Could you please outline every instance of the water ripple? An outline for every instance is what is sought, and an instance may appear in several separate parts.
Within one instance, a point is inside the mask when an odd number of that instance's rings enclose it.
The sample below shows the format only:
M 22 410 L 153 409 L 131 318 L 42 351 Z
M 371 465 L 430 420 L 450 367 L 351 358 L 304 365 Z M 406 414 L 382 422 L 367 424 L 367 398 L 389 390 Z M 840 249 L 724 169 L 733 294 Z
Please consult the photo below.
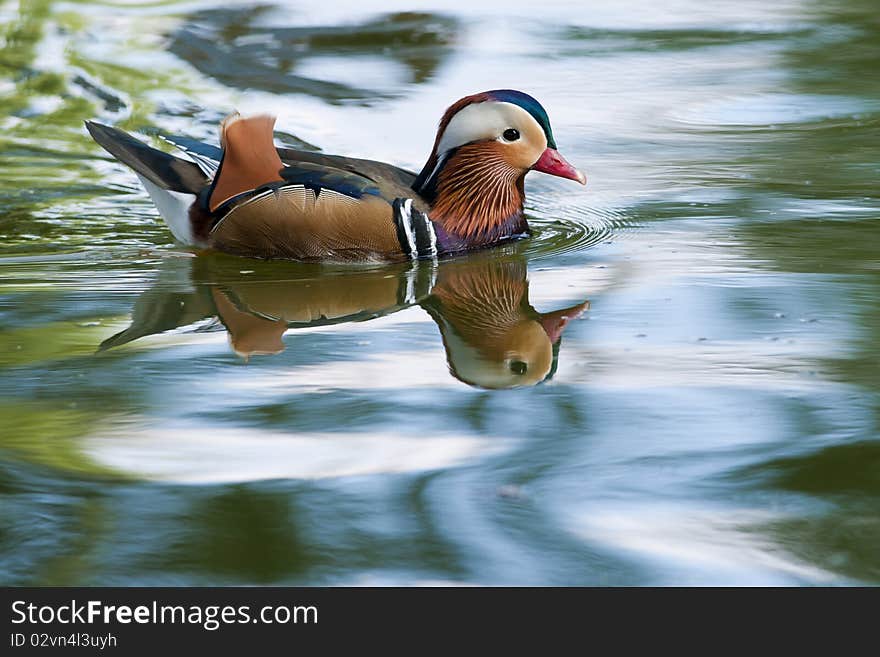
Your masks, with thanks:
M 529 223 L 533 230 L 533 236 L 524 249 L 524 253 L 534 259 L 538 259 L 580 251 L 615 239 L 638 226 L 622 210 L 611 208 L 568 208 L 556 210 L 553 218 L 530 218 Z
M 680 123 L 694 127 L 713 128 L 762 129 L 775 126 L 813 125 L 831 121 L 857 124 L 861 121 L 871 118 L 880 108 L 877 102 L 857 97 L 828 94 L 777 93 L 755 94 L 729 98 L 720 98 L 704 103 L 671 112 L 671 118 Z

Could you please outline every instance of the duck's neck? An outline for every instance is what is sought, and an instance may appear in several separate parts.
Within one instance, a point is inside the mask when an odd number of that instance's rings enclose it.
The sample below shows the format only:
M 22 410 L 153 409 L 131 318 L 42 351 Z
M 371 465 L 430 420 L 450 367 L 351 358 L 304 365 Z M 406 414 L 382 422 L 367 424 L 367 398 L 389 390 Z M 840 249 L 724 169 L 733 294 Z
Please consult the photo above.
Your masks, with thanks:
M 518 261 L 481 261 L 472 264 L 467 261 L 460 262 L 455 266 L 441 271 L 432 293 L 441 302 L 442 314 L 447 322 L 456 328 L 457 333 L 475 345 L 488 345 L 501 338 L 523 319 L 526 308 L 531 308 L 528 304 L 528 288 L 525 263 Z
M 506 163 L 491 144 L 471 144 L 449 153 L 438 163 L 429 161 L 414 187 L 430 205 L 429 218 L 440 226 L 449 239 L 470 247 L 484 246 L 516 235 L 528 233 L 528 226 L 523 214 L 524 194 L 524 173 Z

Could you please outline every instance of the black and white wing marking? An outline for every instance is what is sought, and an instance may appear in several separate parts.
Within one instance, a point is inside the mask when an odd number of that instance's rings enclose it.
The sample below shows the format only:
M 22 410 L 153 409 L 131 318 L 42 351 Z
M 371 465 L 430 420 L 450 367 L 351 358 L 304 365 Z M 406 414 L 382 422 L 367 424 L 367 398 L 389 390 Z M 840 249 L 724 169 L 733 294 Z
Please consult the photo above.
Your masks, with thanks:
M 222 150 L 218 147 L 209 145 L 187 137 L 172 135 L 159 135 L 161 139 L 174 146 L 187 155 L 199 168 L 204 173 L 211 179 L 216 175 L 222 156 Z
M 399 241 L 404 254 L 412 260 L 423 259 L 434 259 L 438 257 L 437 236 L 432 222 L 427 215 L 414 208 L 412 199 L 396 198 L 393 203 L 393 215 Z

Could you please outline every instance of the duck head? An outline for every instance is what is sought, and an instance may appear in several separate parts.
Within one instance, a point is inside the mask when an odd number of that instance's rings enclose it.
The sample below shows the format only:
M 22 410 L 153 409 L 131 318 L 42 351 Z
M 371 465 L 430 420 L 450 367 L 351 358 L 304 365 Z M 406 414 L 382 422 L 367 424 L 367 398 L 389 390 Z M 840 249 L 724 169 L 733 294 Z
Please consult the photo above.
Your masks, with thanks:
M 452 235 L 470 242 L 496 240 L 503 234 L 525 233 L 528 229 L 523 214 L 525 176 L 531 169 L 586 184 L 586 177 L 558 153 L 546 110 L 532 97 L 516 90 L 495 90 L 464 97 L 448 108 L 441 120 L 431 155 L 412 186 L 430 205 L 430 217 Z

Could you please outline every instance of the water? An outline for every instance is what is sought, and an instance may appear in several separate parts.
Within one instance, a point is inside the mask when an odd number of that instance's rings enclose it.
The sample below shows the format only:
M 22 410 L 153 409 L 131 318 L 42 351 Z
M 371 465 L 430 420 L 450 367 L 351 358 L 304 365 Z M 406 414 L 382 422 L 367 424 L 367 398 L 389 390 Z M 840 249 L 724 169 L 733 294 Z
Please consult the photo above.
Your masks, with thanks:
M 839 584 L 880 583 L 880 383 L 880 234 L 880 21 L 874 0 L 747 2 L 485 2 L 452 11 L 427 2 L 246 3 L 22 0 L 0 4 L 0 199 L 0 580 L 7 584 Z M 435 267 L 333 268 L 189 254 L 176 247 L 134 176 L 91 143 L 81 123 L 90 117 L 149 135 L 154 128 L 214 141 L 217 122 L 230 110 L 274 112 L 283 142 L 421 167 L 443 108 L 461 95 L 499 86 L 524 89 L 546 104 L 562 154 L 588 174 L 588 188 L 531 174 L 527 184 L 531 241 Z

